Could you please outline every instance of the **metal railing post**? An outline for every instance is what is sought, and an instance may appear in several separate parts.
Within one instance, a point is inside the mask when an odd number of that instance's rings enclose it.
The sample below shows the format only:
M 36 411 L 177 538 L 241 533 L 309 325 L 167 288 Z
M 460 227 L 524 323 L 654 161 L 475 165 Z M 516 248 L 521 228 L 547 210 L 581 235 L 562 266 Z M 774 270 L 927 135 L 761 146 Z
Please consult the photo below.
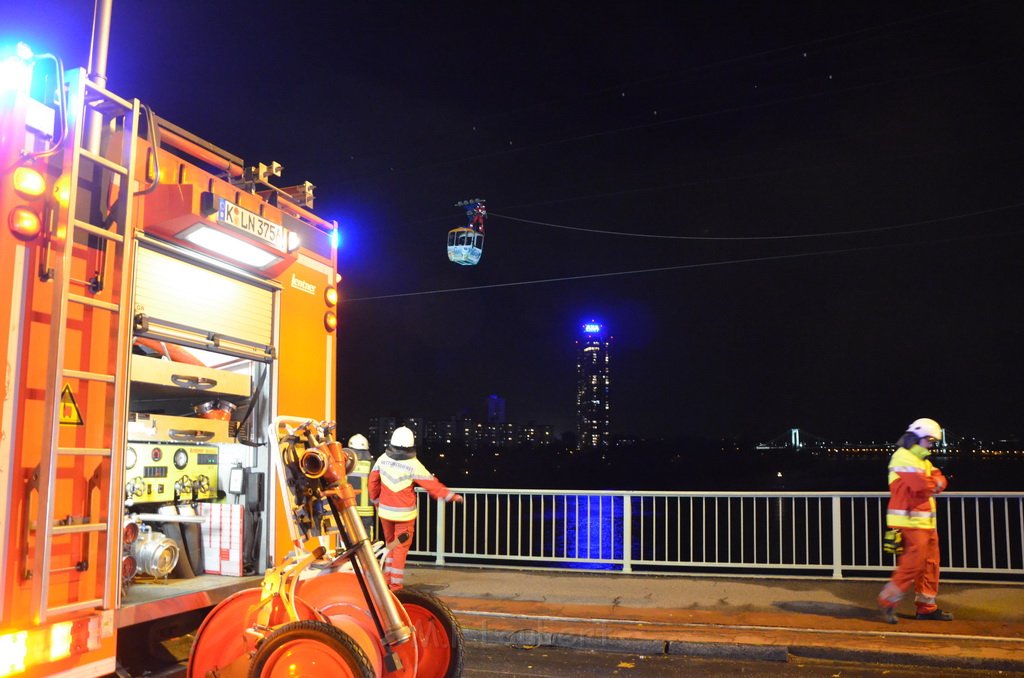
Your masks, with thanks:
M 629 494 L 622 494 L 623 506 L 623 516 L 622 545 L 623 562 L 622 571 L 627 573 L 632 571 L 631 562 L 631 545 L 632 541 L 631 518 L 631 502 Z
M 841 497 L 837 495 L 831 498 L 832 508 L 832 577 L 836 579 L 842 579 L 842 532 L 841 509 Z
M 436 547 L 436 552 L 435 563 L 440 566 L 445 564 L 444 552 L 445 536 L 445 506 L 446 502 L 442 499 L 436 501 L 438 509 L 437 514 L 435 531 Z

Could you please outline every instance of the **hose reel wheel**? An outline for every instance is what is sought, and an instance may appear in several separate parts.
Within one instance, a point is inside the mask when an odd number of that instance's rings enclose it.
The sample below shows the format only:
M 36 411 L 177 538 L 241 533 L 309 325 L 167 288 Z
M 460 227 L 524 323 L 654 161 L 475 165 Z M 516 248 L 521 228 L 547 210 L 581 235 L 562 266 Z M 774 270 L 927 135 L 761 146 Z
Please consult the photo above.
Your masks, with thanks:
M 249 678 L 261 678 L 265 676 L 292 675 L 351 676 L 355 678 L 374 678 L 375 672 L 365 653 L 351 637 L 330 623 L 316 620 L 304 620 L 285 624 L 276 629 L 261 642 L 249 665 Z

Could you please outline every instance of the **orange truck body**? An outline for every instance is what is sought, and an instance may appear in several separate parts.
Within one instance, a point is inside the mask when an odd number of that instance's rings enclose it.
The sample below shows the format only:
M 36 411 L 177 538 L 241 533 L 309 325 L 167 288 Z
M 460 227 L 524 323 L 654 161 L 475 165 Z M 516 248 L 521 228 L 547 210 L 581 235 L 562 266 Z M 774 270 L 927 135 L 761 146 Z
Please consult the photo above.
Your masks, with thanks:
M 106 675 L 117 670 L 130 631 L 154 623 L 173 637 L 176 619 L 194 618 L 259 575 L 292 547 L 269 456 L 279 449 L 265 427 L 276 414 L 335 419 L 337 285 L 336 224 L 315 216 L 301 199 L 242 166 L 233 156 L 151 115 L 135 100 L 121 99 L 89 83 L 82 69 L 64 73 L 64 96 L 33 96 L 36 87 L 0 89 L 0 534 L 4 556 L 0 571 L 0 675 Z M 130 569 L 142 566 L 125 530 L 161 526 L 162 522 L 126 516 L 171 508 L 177 513 L 201 513 L 211 506 L 248 503 L 263 527 L 244 546 L 256 554 L 246 576 L 198 575 L 176 594 L 176 575 L 135 575 Z M 187 432 L 209 422 L 182 410 L 208 397 L 231 400 L 235 413 L 216 438 L 180 438 L 182 414 Z M 197 355 L 214 377 L 183 377 L 189 364 L 141 353 L 142 344 L 168 344 L 179 354 Z M 170 384 L 156 385 L 139 376 L 143 368 L 170 368 Z M 238 469 L 263 483 L 259 488 L 227 486 Z M 243 388 L 218 397 L 218 376 L 239 378 Z M 165 412 L 175 413 L 169 433 L 154 424 Z M 90 138 L 89 115 L 102 120 Z M 236 258 L 236 246 L 256 259 Z M 237 442 L 246 425 L 248 442 Z

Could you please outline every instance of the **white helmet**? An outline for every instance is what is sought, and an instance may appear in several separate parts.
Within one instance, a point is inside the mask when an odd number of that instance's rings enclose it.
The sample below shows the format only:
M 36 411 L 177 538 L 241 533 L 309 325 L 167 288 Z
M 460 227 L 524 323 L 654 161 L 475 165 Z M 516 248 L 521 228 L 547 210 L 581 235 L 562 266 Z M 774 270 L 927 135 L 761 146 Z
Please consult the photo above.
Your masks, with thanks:
M 390 442 L 391 446 L 397 448 L 411 448 L 415 446 L 414 434 L 408 427 L 403 426 L 396 428 L 391 437 Z
M 920 438 L 931 437 L 939 441 L 942 437 L 942 429 L 938 422 L 929 418 L 920 418 L 911 423 L 907 430 Z
M 357 433 L 349 438 L 348 443 L 348 447 L 354 450 L 368 451 L 368 441 L 366 437 Z

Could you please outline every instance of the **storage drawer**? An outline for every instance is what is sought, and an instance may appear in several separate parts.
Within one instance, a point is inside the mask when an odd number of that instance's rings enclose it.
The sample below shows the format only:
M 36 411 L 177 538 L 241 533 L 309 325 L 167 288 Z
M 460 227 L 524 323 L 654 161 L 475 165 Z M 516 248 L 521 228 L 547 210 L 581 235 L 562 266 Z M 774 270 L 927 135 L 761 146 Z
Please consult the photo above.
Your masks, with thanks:
M 234 442 L 229 433 L 229 422 L 220 420 L 137 413 L 130 413 L 127 426 L 127 441 L 132 442 L 168 442 L 191 443 L 229 443 Z
M 180 394 L 185 392 L 248 397 L 250 393 L 250 379 L 248 374 L 243 374 L 145 356 L 134 355 L 131 360 L 130 379 L 136 385 L 146 384 L 165 392 L 172 389 Z

